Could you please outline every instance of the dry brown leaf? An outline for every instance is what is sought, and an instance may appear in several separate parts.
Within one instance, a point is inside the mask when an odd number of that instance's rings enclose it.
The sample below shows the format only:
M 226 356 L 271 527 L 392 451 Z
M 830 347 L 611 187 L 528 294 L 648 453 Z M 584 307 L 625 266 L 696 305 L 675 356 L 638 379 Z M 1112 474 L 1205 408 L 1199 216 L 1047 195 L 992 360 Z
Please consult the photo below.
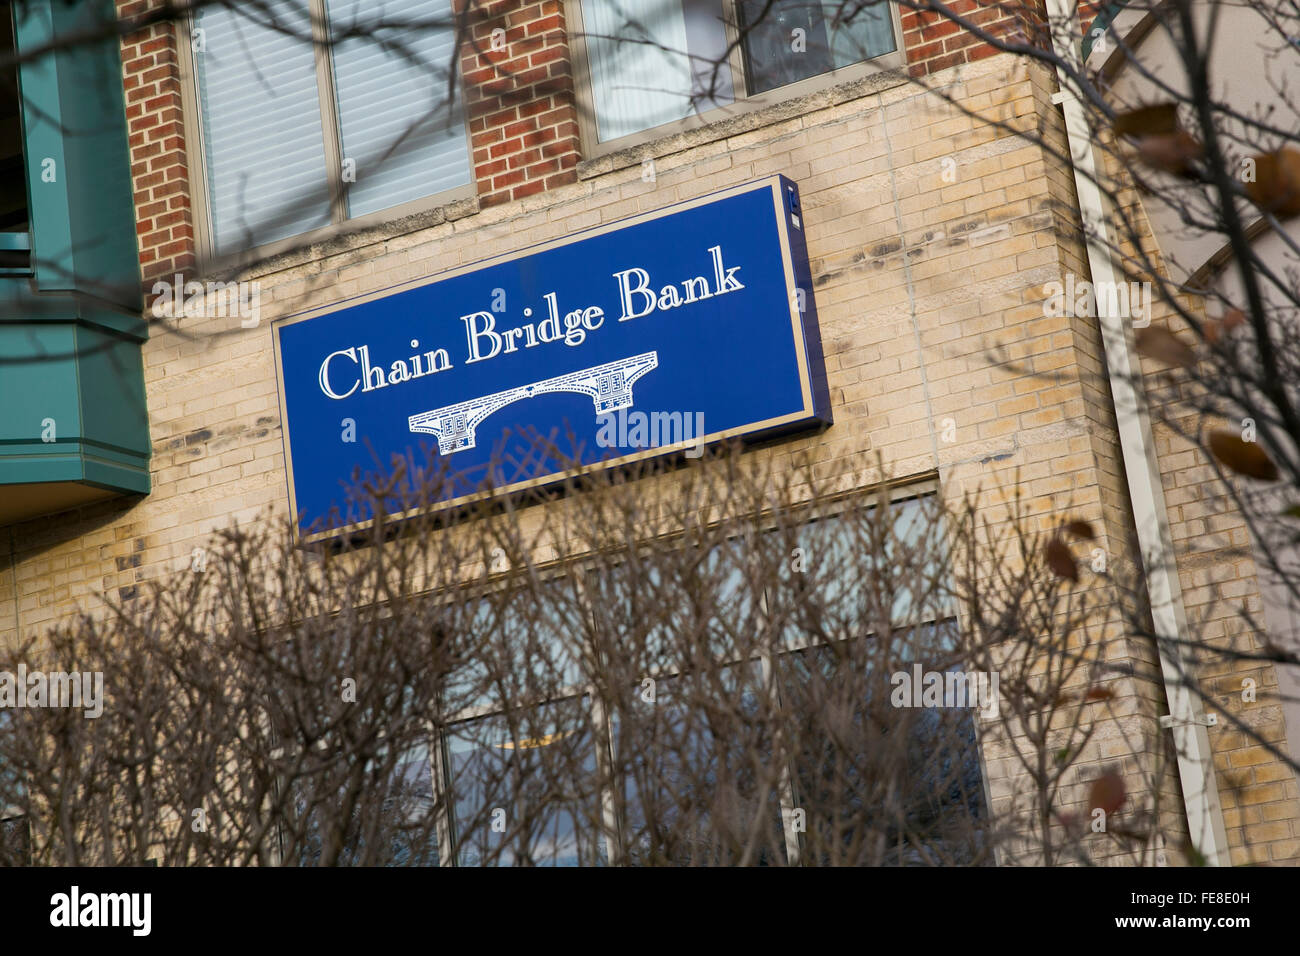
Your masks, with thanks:
M 1223 430 L 1215 430 L 1209 436 L 1208 443 L 1211 452 L 1217 460 L 1231 470 L 1242 475 L 1264 481 L 1276 481 L 1280 475 L 1277 467 L 1265 451 L 1255 442 L 1247 442 L 1234 432 Z
M 1138 330 L 1135 334 L 1135 345 L 1140 354 L 1156 360 L 1168 366 L 1191 368 L 1195 365 L 1195 354 L 1192 349 L 1167 328 L 1156 326 L 1151 326 Z
M 1245 182 L 1244 187 L 1247 194 L 1256 205 L 1281 217 L 1300 216 L 1300 152 L 1287 146 L 1276 152 L 1253 157 L 1256 165 L 1254 182 Z
M 1234 308 L 1228 310 L 1221 318 L 1208 320 L 1203 324 L 1203 329 L 1206 340 L 1213 345 L 1234 329 L 1245 324 L 1246 320 L 1245 314 L 1239 309 Z
M 1174 133 L 1144 136 L 1137 140 L 1137 153 L 1140 160 L 1150 167 L 1179 176 L 1191 175 L 1194 171 L 1194 163 L 1202 157 L 1204 152 L 1202 145 L 1194 136 L 1184 131 L 1179 131 Z
M 1116 115 L 1113 128 L 1117 136 L 1144 136 L 1173 134 L 1179 131 L 1177 105 L 1172 102 L 1141 107 Z
M 1108 815 L 1114 813 L 1124 804 L 1126 797 L 1126 789 L 1123 779 L 1115 771 L 1109 771 L 1096 778 L 1092 783 L 1090 793 L 1090 809 L 1101 809 Z

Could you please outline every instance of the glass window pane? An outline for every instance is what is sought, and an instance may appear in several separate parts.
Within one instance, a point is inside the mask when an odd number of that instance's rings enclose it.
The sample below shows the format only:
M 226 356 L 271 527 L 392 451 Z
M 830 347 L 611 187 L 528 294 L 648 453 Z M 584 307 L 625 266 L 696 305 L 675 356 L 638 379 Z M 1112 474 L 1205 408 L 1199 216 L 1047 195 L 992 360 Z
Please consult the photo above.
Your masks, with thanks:
M 711 661 L 726 662 L 750 658 L 761 652 L 764 633 L 760 599 L 765 581 L 750 539 L 736 538 L 711 548 L 701 556 L 699 546 L 667 543 L 661 553 L 610 556 L 610 563 L 595 570 L 587 580 L 590 612 L 595 634 L 601 648 L 606 672 L 613 681 L 639 679 L 646 675 L 694 668 Z
M 435 800 L 432 787 L 432 771 L 428 746 L 423 744 L 404 752 L 399 765 L 393 791 L 385 802 L 383 811 L 389 822 L 388 833 L 391 849 L 389 865 L 417 866 L 439 866 L 439 856 L 435 818 Z
M 208 179 L 208 197 L 215 245 L 219 252 L 228 252 L 293 236 L 330 223 L 330 211 L 317 77 L 306 0 L 270 0 L 257 8 L 205 6 L 195 15 L 203 37 L 202 51 L 195 51 Z
M 729 865 L 746 860 L 753 865 L 774 865 L 785 861 L 779 790 L 779 769 L 773 766 L 770 738 L 763 721 L 761 668 L 755 663 L 713 672 L 655 680 L 653 699 L 647 702 L 642 686 L 635 688 L 613 721 L 617 774 L 621 776 L 625 851 L 629 865 Z
M 23 152 L 24 137 L 22 127 L 12 5 L 6 2 L 0 9 L 0 54 L 9 65 L 0 70 L 0 173 L 0 232 L 27 232 L 29 228 L 29 213 L 27 201 L 27 176 Z M 0 247 L 0 265 L 9 265 L 8 257 L 3 255 L 4 247 Z M 15 260 L 12 265 L 26 264 Z
M 730 71 L 726 61 L 727 41 L 721 0 L 582 0 L 582 13 L 594 99 L 598 137 L 602 143 L 731 103 L 734 96 Z
M 817 632 L 806 627 L 811 623 L 797 615 L 790 618 L 787 633 L 788 647 L 799 647 L 814 639 L 844 640 L 883 628 L 887 611 L 888 623 L 895 626 L 950 617 L 956 613 L 954 600 L 945 575 L 947 552 L 945 531 L 938 503 L 932 496 L 900 500 L 890 505 L 891 525 L 881 529 L 873 507 L 831 516 L 800 526 L 795 537 L 807 571 L 796 581 L 816 588 L 815 598 L 807 606 L 816 610 Z M 862 586 L 870 578 L 871 586 Z
M 496 715 L 455 725 L 447 735 L 454 835 L 458 848 L 458 863 L 463 866 L 497 866 L 520 865 L 555 866 L 600 865 L 608 859 L 601 827 L 596 758 L 588 698 L 574 698 L 526 711 Z
M 423 743 L 403 750 L 393 765 L 391 775 L 374 779 L 379 769 L 374 763 L 384 763 L 388 756 L 382 751 L 369 766 L 361 795 L 354 794 L 355 776 L 349 768 L 331 774 L 332 765 L 306 774 L 291 785 L 294 811 L 293 832 L 281 838 L 289 863 L 314 867 L 325 863 L 324 833 L 341 828 L 341 847 L 332 865 L 439 866 L 439 856 L 429 748 Z M 348 799 L 356 802 L 347 820 L 339 819 L 339 809 Z
M 741 0 L 739 5 L 748 92 L 754 95 L 885 54 L 896 48 L 888 5 L 883 3 L 859 7 L 821 0 Z
M 795 805 L 805 810 L 805 832 L 800 836 L 805 862 L 815 865 L 949 865 L 993 862 L 985 856 L 987 823 L 973 711 L 963 708 L 902 709 L 893 705 L 886 656 L 875 642 L 856 641 L 783 655 L 774 664 L 784 710 L 790 717 Z
M 449 102 L 449 71 L 456 69 L 457 41 L 448 0 L 330 0 L 329 19 L 336 36 L 358 29 L 362 35 L 341 38 L 332 51 L 345 172 L 355 173 L 355 181 L 345 181 L 350 216 L 360 216 L 470 183 L 470 166 L 459 84 Z
M 453 718 L 470 708 L 498 708 L 524 700 L 560 696 L 562 692 L 575 693 L 583 680 L 580 660 L 585 628 L 575 580 L 567 576 L 509 587 L 481 598 L 465 620 L 457 644 L 466 661 L 449 676 L 443 688 L 443 712 Z
M 32 862 L 31 855 L 31 829 L 28 817 L 21 816 L 16 818 L 0 819 L 0 867 L 19 866 L 30 866 Z

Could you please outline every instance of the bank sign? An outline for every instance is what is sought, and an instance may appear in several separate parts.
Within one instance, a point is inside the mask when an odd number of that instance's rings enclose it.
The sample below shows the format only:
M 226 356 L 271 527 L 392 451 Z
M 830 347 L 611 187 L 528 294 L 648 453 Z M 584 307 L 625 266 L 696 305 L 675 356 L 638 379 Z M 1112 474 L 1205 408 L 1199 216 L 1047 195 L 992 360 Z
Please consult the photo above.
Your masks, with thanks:
M 418 498 L 416 486 L 438 488 L 427 505 L 454 506 L 488 490 L 511 491 L 556 481 L 575 468 L 616 466 L 657 454 L 698 454 L 707 444 L 736 437 L 754 438 L 828 425 L 831 421 L 797 188 L 785 177 L 771 177 L 357 299 L 277 321 L 273 326 L 291 500 L 302 535 L 332 535 L 369 518 L 364 499 L 349 494 L 360 478 L 401 472 L 406 486 L 388 510 L 400 512 Z

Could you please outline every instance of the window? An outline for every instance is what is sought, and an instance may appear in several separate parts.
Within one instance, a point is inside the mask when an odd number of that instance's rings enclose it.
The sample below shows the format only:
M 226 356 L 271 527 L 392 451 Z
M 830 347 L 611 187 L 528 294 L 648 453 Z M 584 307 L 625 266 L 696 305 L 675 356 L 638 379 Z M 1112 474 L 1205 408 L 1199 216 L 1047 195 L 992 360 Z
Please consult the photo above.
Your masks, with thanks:
M 21 776 L 12 769 L 8 769 L 0 758 L 0 867 L 31 865 L 32 855 L 30 819 L 21 806 L 12 805 L 11 801 L 27 803 L 27 795 Z M 13 719 L 10 711 L 0 709 L 0 734 L 4 733 Z
M 0 71 L 0 274 L 30 273 L 29 213 L 27 197 L 27 177 L 24 159 L 24 141 L 21 116 L 12 5 L 4 1 L 0 6 L 0 59 L 9 60 L 9 66 Z
M 462 644 L 434 710 L 382 743 L 366 762 L 341 761 L 325 746 L 286 752 L 285 777 L 295 816 L 281 834 L 281 858 L 297 863 L 490 866 L 715 865 L 943 865 L 987 862 L 987 825 L 975 719 L 970 701 L 896 702 L 892 688 L 903 667 L 956 671 L 957 629 L 946 581 L 946 542 L 931 498 L 900 494 L 882 510 L 876 500 L 818 509 L 804 520 L 729 526 L 697 543 L 658 541 L 591 556 L 591 565 L 488 584 L 476 597 L 453 594 Z M 346 822 L 331 818 L 341 800 L 358 800 Z
M 400 749 L 389 767 L 389 752 L 385 746 L 364 768 L 362 788 L 351 767 L 333 764 L 324 753 L 321 764 L 309 765 L 298 778 L 289 783 L 292 803 L 292 825 L 280 829 L 278 849 L 281 857 L 301 866 L 318 866 L 325 862 L 343 866 L 372 865 L 379 860 L 394 866 L 439 866 L 438 842 L 434 834 L 436 811 L 433 796 L 433 774 L 427 742 Z M 320 811 L 326 806 L 334 809 L 360 797 L 361 803 L 356 805 L 338 835 L 338 849 L 326 861 L 322 817 L 333 822 L 333 813 Z M 363 818 L 378 808 L 378 819 Z M 360 796 L 363 789 L 370 799 Z
M 575 697 L 520 711 L 502 712 L 452 725 L 447 735 L 448 787 L 451 798 L 451 830 L 460 866 L 528 864 L 546 866 L 602 865 L 609 858 L 599 823 L 600 813 L 595 737 L 592 728 L 590 699 Z M 559 779 L 579 781 L 581 791 L 559 800 L 549 782 Z
M 17 866 L 28 866 L 32 865 L 30 820 L 24 815 L 8 817 L 0 816 L 0 867 Z
M 771 102 L 762 96 L 778 89 L 782 95 L 800 95 L 816 78 L 848 79 L 874 68 L 892 67 L 899 63 L 893 7 L 887 2 L 859 7 L 815 0 L 572 0 L 585 46 L 594 143 L 628 145 L 626 138 L 685 120 L 706 118 L 725 107 Z
M 400 214 L 398 208 L 466 186 L 472 181 L 467 136 L 459 89 L 449 100 L 450 71 L 456 69 L 456 33 L 448 0 L 271 0 L 261 5 L 204 6 L 196 13 L 190 46 L 204 171 L 202 197 L 207 213 L 206 251 L 223 255 L 288 239 L 344 220 Z M 312 36 L 325 36 L 331 43 L 313 44 Z
M 787 860 L 782 824 L 783 786 L 768 787 L 749 759 L 756 753 L 765 755 L 764 764 L 770 764 L 771 744 L 759 701 L 766 688 L 759 661 L 749 661 L 709 674 L 676 674 L 657 679 L 653 701 L 624 711 L 626 725 L 616 712 L 612 720 L 612 746 L 626 748 L 626 761 L 615 761 L 621 773 L 623 847 L 628 865 L 734 865 L 742 861 L 743 848 L 752 846 L 751 862 L 761 866 Z M 716 721 L 689 702 L 701 700 L 698 686 L 693 693 L 683 684 L 718 681 L 704 693 L 716 692 L 735 709 L 735 719 Z M 721 734 L 712 732 L 718 722 L 725 729 Z
M 841 69 L 894 51 L 895 43 L 889 8 L 886 4 L 861 7 L 850 15 L 853 6 L 824 0 L 802 0 L 769 4 L 769 0 L 741 0 L 738 8 L 748 92 L 753 95 Z
M 948 667 L 936 658 L 952 647 L 956 621 L 939 565 L 943 535 L 922 497 L 896 500 L 886 522 L 847 520 L 833 514 L 801 526 L 790 541 L 762 531 L 657 573 L 632 561 L 551 580 L 543 615 L 527 594 L 507 594 L 504 607 L 478 613 L 496 668 L 474 660 L 452 687 L 435 781 L 448 820 L 442 856 L 460 865 L 765 864 L 792 863 L 930 865 L 982 861 L 984 802 L 974 715 L 959 705 L 939 710 L 897 709 L 890 699 L 890 667 L 907 660 Z M 755 595 L 764 560 L 788 555 L 793 543 L 809 561 L 796 577 L 819 590 L 819 614 L 777 613 L 771 605 L 794 607 L 800 584 Z M 882 600 L 865 599 L 855 581 L 865 562 L 889 564 L 903 542 L 914 546 L 911 571 L 894 577 Z M 604 658 L 600 685 L 586 683 L 579 655 Z M 766 623 L 779 628 L 773 653 L 757 651 L 753 637 Z M 576 646 L 603 632 L 615 639 L 575 653 Z M 776 731 L 785 736 L 782 759 L 774 759 Z M 625 662 L 613 659 L 624 645 L 637 648 Z

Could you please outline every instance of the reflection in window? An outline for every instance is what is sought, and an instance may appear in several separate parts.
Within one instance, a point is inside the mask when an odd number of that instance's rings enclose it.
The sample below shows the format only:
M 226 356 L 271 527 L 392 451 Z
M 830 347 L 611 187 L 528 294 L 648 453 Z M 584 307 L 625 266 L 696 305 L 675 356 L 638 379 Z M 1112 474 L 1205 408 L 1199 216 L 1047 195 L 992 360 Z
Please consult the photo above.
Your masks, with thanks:
M 694 674 L 656 680 L 652 702 L 639 695 L 614 723 L 614 738 L 624 757 L 618 767 L 623 775 L 626 859 L 630 865 L 727 865 L 741 862 L 745 848 L 758 841 L 748 860 L 753 865 L 766 865 L 785 860 L 777 776 L 762 773 L 771 769 L 771 741 L 760 721 L 761 670 L 756 662 L 707 674 Z M 755 762 L 755 753 L 767 756 Z
M 24 155 L 24 139 L 21 117 L 12 4 L 3 1 L 0 5 L 0 58 L 11 62 L 8 67 L 0 71 L 0 274 L 28 272 L 30 268 L 29 212 L 27 194 L 28 183 Z
M 852 65 L 894 51 L 895 44 L 888 5 L 883 3 L 859 7 L 815 0 L 743 0 L 739 5 L 748 93 L 754 95 Z
M 578 866 L 602 864 L 608 857 L 600 829 L 596 755 L 589 716 L 590 700 L 575 698 L 526 711 L 498 714 L 454 725 L 447 737 L 452 813 L 458 863 L 463 866 L 498 865 Z
M 859 7 L 815 0 L 742 0 L 737 6 L 729 0 L 582 0 L 581 9 L 599 142 L 606 142 L 732 104 L 746 94 L 751 96 L 893 52 L 897 49 L 887 3 Z M 746 83 L 732 72 L 728 23 L 739 21 Z
M 28 228 L 27 181 L 24 160 L 17 67 L 13 61 L 16 56 L 13 17 L 10 3 L 4 1 L 0 6 L 0 59 L 9 60 L 9 66 L 0 71 L 0 232 L 26 232 Z
M 800 647 L 810 639 L 842 640 L 914 622 L 950 618 L 957 612 L 944 570 L 947 554 L 944 530 L 930 498 L 910 498 L 891 504 L 892 523 L 883 529 L 870 513 L 848 519 L 834 516 L 811 522 L 798 529 L 796 543 L 806 557 L 807 571 L 797 582 L 817 588 L 818 595 L 812 606 L 826 612 L 828 619 L 817 622 L 819 630 L 811 630 L 809 621 L 799 621 L 806 634 L 793 627 L 788 635 L 789 647 Z M 862 587 L 861 576 L 870 573 L 878 584 L 887 581 L 887 587 Z M 877 598 L 888 600 L 888 606 L 874 606 Z
M 31 855 L 31 831 L 29 818 L 24 815 L 6 819 L 0 819 L 0 867 L 19 866 L 30 866 L 32 862 Z
M 793 800 L 808 813 L 805 841 L 812 865 L 952 865 L 976 862 L 982 851 L 981 821 L 986 818 L 973 711 L 962 709 L 903 709 L 890 706 L 888 674 L 871 674 L 872 654 L 868 641 L 853 641 L 783 655 L 774 663 L 782 703 L 794 719 Z
M 428 746 L 420 744 L 403 752 L 390 778 L 386 781 L 367 780 L 371 793 L 362 796 L 347 821 L 336 820 L 337 808 L 344 798 L 343 792 L 320 795 L 312 790 L 308 781 L 301 781 L 294 789 L 294 804 L 300 819 L 302 842 L 295 861 L 302 866 L 319 866 L 325 861 L 323 828 L 343 826 L 342 845 L 334 865 L 438 866 L 439 858 L 434 815 L 435 806 Z M 367 848 L 367 836 L 378 842 Z M 366 819 L 377 810 L 379 819 Z
M 15 768 L 7 765 L 0 756 L 0 866 L 31 866 L 31 833 L 30 820 L 18 807 L 9 805 L 15 802 L 26 803 L 27 796 L 22 777 Z M 6 732 L 13 721 L 12 711 L 0 710 L 0 736 Z

